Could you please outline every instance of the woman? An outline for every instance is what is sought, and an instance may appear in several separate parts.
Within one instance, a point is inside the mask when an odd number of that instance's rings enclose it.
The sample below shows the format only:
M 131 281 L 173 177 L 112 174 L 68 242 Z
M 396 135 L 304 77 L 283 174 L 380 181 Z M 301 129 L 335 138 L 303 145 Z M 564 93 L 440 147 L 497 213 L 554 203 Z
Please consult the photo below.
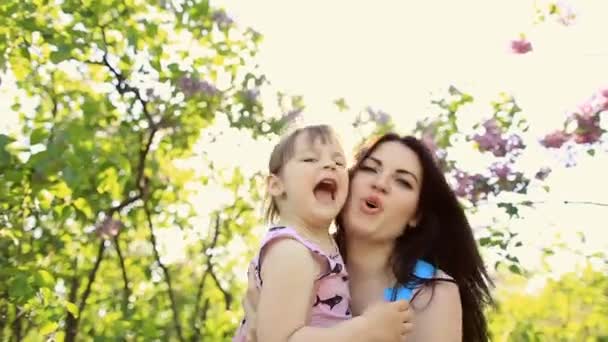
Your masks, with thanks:
M 412 292 L 411 306 L 414 310 L 413 327 L 406 341 L 488 341 L 487 328 L 483 310 L 491 301 L 488 284 L 491 284 L 464 212 L 429 151 L 418 139 L 388 133 L 357 153 L 356 162 L 350 172 L 350 194 L 337 221 L 338 230 L 336 237 L 349 274 L 352 313 L 356 315 L 377 301 L 394 299 L 400 295 Z M 252 303 L 257 302 L 250 288 L 247 299 Z

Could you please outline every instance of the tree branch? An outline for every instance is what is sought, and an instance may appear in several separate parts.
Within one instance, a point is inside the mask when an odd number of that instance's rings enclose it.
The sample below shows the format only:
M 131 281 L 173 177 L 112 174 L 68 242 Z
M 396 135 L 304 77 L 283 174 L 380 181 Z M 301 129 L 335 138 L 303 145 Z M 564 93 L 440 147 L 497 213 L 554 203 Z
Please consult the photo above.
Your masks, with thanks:
M 193 334 L 191 338 L 192 342 L 199 340 L 200 334 L 200 327 L 197 327 L 198 320 L 196 319 L 199 317 L 201 308 L 200 306 L 205 282 L 210 270 L 208 265 L 205 271 L 204 271 L 199 284 L 196 297 L 195 304 L 195 308 L 194 313 L 192 317 L 192 326 Z M 202 254 L 206 256 L 207 260 L 211 259 L 211 255 L 207 252 L 209 248 L 214 248 L 216 245 L 218 240 L 220 228 L 220 217 L 219 212 L 216 216 L 215 223 L 214 235 L 212 241 L 210 245 L 205 244 L 203 240 L 202 247 Z M 208 300 L 206 302 L 208 305 Z M 204 319 L 202 321 L 204 324 Z
M 162 263 L 159 252 L 154 231 L 154 226 L 151 218 L 151 214 L 146 202 L 145 202 L 143 207 L 148 224 L 150 232 L 150 240 L 153 246 L 153 249 L 156 261 L 163 272 L 166 282 L 168 286 L 168 293 L 171 304 L 173 315 L 174 324 L 180 341 L 184 342 L 181 325 L 179 321 L 179 313 L 177 308 L 177 304 L 174 296 L 171 278 L 168 268 Z
M 591 201 L 566 201 L 568 200 L 562 202 L 565 204 L 572 204 L 589 205 L 600 206 L 604 206 L 608 207 L 608 203 L 597 202 Z
M 117 91 L 122 95 L 128 92 L 133 93 L 142 105 L 142 109 L 150 127 L 151 128 L 156 127 L 151 115 L 147 108 L 147 101 L 144 100 L 139 89 L 130 85 L 127 81 L 125 76 L 114 68 L 111 64 L 108 59 L 108 46 L 104 27 L 101 27 L 102 38 L 104 43 L 104 53 L 102 61 L 103 65 L 105 65 L 116 78 L 118 82 L 116 86 Z
M 21 341 L 22 339 L 22 335 L 21 337 L 22 331 L 22 327 L 21 323 L 22 315 L 17 315 L 17 316 L 13 322 L 12 325 L 13 330 L 13 334 L 15 337 L 16 341 Z
M 217 287 L 222 293 L 225 301 L 225 306 L 226 310 L 228 310 L 232 301 L 232 295 L 226 290 L 222 287 L 220 283 L 218 278 L 213 269 L 213 266 L 209 259 L 207 261 L 207 265 L 209 272 Z
M 218 289 L 222 292 L 225 302 L 226 311 L 228 310 L 232 301 L 232 295 L 226 290 L 222 287 L 217 276 L 214 271 L 212 262 L 211 261 L 211 256 L 208 250 L 216 245 L 219 237 L 220 231 L 220 220 L 219 213 L 216 217 L 216 222 L 214 234 L 212 241 L 210 245 L 205 247 L 205 251 L 204 252 L 207 257 L 207 262 L 206 260 L 207 267 L 207 271 L 212 277 Z
M 89 274 L 88 281 L 86 288 L 79 305 L 79 315 L 76 319 L 68 311 L 68 319 L 66 323 L 66 342 L 72 342 L 75 340 L 78 330 L 78 325 L 83 312 L 86 306 L 86 302 L 90 293 L 92 284 L 95 280 L 99 267 L 104 256 L 105 244 L 105 239 L 100 242 L 98 253 L 93 267 Z M 137 181 L 136 185 L 138 189 L 138 194 L 135 196 L 127 198 L 118 205 L 107 210 L 107 214 L 109 217 L 121 210 L 130 204 L 142 198 L 145 191 L 145 187 L 141 181 L 145 167 L 145 162 L 149 153 L 151 144 L 156 132 L 156 128 L 153 127 L 144 148 L 140 151 L 140 155 L 138 167 Z M 120 261 L 122 266 L 124 266 L 124 261 L 122 258 L 119 247 L 117 247 Z M 128 281 L 126 278 L 126 271 L 123 270 L 123 280 Z M 76 296 L 74 296 L 74 304 L 76 301 Z
M 75 340 L 78 330 L 78 326 L 79 320 L 72 313 L 68 311 L 66 319 L 65 336 L 65 341 L 69 342 L 73 342 Z M 78 277 L 77 271 L 78 269 L 77 258 L 74 258 L 72 267 L 74 271 L 74 273 L 72 277 L 72 281 L 68 298 L 71 303 L 76 303 L 78 290 L 80 283 Z M 80 311 L 78 317 L 80 317 Z
M 192 324 L 191 322 L 193 334 L 191 338 L 192 342 L 198 341 L 200 337 L 200 331 L 201 327 L 197 327 L 198 320 L 196 319 L 199 317 L 201 308 L 200 305 L 201 300 L 205 281 L 208 275 L 207 271 L 206 269 L 202 276 L 198 288 L 195 303 L 195 308 L 194 313 L 192 317 Z M 201 321 L 204 323 L 204 320 Z
M 125 315 L 128 311 L 129 298 L 131 293 L 129 286 L 129 280 L 127 275 L 126 268 L 123 256 L 121 250 L 118 238 L 120 234 L 116 235 L 113 240 L 116 249 L 122 274 L 123 282 L 123 306 L 122 310 Z
M 542 204 L 557 203 L 567 205 L 588 205 L 597 206 L 608 207 L 608 203 L 599 202 L 591 201 L 571 201 L 567 200 L 553 201 L 540 200 L 538 201 L 530 201 L 508 202 L 509 201 L 501 202 L 491 202 L 493 201 L 480 202 L 474 206 L 489 205 L 510 204 L 515 205 L 532 206 L 535 204 Z
M 138 192 L 138 194 L 132 197 L 130 197 L 124 200 L 119 204 L 116 206 L 110 208 L 107 212 L 108 217 L 110 217 L 115 213 L 120 211 L 126 207 L 127 206 L 142 198 L 142 194 Z
M 89 273 L 88 282 L 79 305 L 79 318 L 86 305 L 86 301 L 91 291 L 92 284 L 94 281 L 98 270 L 102 260 L 104 256 L 105 246 L 105 240 L 101 240 L 99 246 L 96 261 L 93 267 Z

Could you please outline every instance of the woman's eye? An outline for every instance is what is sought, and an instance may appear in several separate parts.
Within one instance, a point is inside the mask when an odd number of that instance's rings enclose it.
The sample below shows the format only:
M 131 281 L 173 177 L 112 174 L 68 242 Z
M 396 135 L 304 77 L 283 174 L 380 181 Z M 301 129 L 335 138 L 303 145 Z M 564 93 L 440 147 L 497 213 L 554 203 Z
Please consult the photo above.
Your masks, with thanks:
M 306 158 L 302 160 L 305 162 L 314 162 L 317 160 L 314 158 Z
M 410 182 L 406 180 L 402 179 L 397 179 L 397 181 L 400 185 L 404 186 L 409 189 L 412 189 L 412 186 Z
M 337 161 L 336 164 L 337 165 L 340 167 L 344 167 L 345 165 L 345 163 Z
M 377 172 L 376 169 L 373 168 L 368 166 L 362 165 L 361 167 L 360 165 L 360 170 L 368 172 L 371 172 L 375 173 Z

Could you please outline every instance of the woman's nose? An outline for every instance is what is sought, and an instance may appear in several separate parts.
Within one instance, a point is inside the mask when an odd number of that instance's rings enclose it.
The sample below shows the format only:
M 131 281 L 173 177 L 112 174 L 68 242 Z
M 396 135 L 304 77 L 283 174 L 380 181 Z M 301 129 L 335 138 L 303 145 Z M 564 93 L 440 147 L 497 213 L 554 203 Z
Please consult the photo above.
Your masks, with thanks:
M 374 179 L 372 186 L 374 189 L 379 191 L 383 193 L 387 193 L 390 189 L 389 181 L 388 176 L 381 174 L 377 174 L 377 175 Z

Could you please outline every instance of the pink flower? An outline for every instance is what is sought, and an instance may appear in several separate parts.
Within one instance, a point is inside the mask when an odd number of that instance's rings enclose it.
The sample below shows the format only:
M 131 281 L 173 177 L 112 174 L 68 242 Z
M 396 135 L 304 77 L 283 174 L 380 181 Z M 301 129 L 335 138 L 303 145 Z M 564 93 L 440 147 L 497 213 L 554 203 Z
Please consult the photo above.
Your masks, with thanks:
M 571 137 L 562 131 L 556 131 L 554 132 L 549 134 L 544 137 L 540 142 L 544 147 L 549 148 L 559 148 Z
M 518 54 L 525 54 L 531 51 L 532 51 L 532 44 L 524 38 L 520 38 L 519 40 L 512 40 L 511 43 L 511 49 L 513 53 Z
M 593 128 L 581 134 L 576 134 L 574 138 L 575 142 L 579 144 L 589 144 L 597 142 L 600 138 L 602 134 L 601 128 L 597 127 L 593 127 Z
M 601 110 L 608 110 L 608 88 L 601 90 L 600 93 L 602 98 L 601 101 L 602 103 Z
M 599 117 L 593 113 L 586 113 L 581 115 L 577 114 L 575 117 L 578 125 L 574 139 L 576 143 L 581 144 L 592 143 L 597 142 L 600 138 L 602 134 L 602 130 L 599 126 Z
M 101 237 L 106 238 L 111 238 L 117 236 L 122 226 L 122 222 L 111 218 L 107 218 L 103 221 L 97 225 L 96 230 L 97 234 Z
M 591 103 L 585 103 L 581 105 L 580 104 L 579 109 L 580 113 L 584 115 L 589 115 L 594 113 L 595 112 L 593 107 Z

